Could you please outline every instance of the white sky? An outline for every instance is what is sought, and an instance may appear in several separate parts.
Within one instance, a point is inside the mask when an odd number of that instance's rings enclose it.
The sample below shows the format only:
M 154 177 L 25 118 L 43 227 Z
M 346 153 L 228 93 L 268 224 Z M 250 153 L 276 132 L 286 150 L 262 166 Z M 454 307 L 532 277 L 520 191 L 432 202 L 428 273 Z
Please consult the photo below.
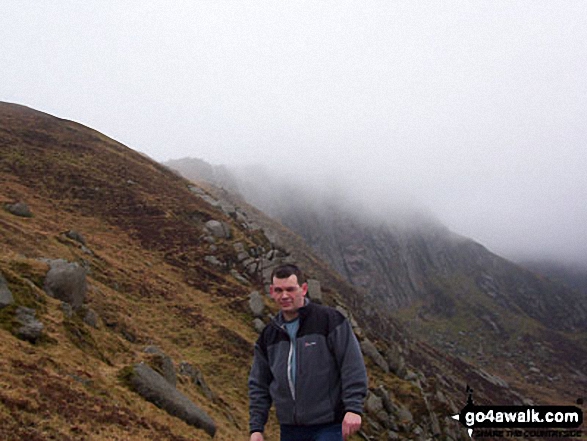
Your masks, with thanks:
M 2 0 L 0 7 L 0 100 L 22 104 L 87 125 L 161 161 L 189 156 L 217 164 L 264 164 L 287 180 L 292 172 L 310 181 L 315 177 L 354 187 L 381 205 L 389 193 L 426 205 L 454 231 L 476 239 L 494 251 L 509 256 L 545 256 L 587 262 L 587 2 L 583 0 L 400 1 L 130 1 Z

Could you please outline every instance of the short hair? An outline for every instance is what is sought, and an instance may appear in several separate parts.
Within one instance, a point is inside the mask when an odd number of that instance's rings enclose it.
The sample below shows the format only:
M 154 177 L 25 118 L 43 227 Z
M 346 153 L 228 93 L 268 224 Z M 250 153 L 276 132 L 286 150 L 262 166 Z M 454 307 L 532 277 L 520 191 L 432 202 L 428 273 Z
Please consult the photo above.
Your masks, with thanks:
M 286 279 L 293 275 L 297 276 L 298 285 L 306 282 L 305 276 L 300 268 L 293 264 L 282 264 L 273 269 L 271 276 L 271 283 L 273 283 L 273 278 Z

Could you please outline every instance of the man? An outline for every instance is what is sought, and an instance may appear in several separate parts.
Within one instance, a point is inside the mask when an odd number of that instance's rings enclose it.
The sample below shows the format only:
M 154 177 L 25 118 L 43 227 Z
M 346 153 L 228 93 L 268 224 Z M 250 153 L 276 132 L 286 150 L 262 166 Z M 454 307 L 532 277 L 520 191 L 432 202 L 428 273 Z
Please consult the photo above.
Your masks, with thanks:
M 270 295 L 280 307 L 280 312 L 272 322 L 265 327 L 256 343 L 253 363 L 249 378 L 250 418 L 250 441 L 264 441 L 263 434 L 270 407 L 274 402 L 281 430 L 281 441 L 338 441 L 345 440 L 360 428 L 363 403 L 367 390 L 367 375 L 359 345 L 350 325 L 341 313 L 332 308 L 312 303 L 306 298 L 308 287 L 302 272 L 297 266 L 288 264 L 277 267 L 271 275 Z

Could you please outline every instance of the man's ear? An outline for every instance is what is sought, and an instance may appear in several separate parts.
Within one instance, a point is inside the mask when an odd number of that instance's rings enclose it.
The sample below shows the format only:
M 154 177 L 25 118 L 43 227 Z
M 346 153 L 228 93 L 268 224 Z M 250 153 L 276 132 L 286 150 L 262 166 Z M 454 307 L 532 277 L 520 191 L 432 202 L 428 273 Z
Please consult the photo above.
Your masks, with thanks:
M 303 296 L 305 296 L 307 294 L 308 290 L 308 285 L 305 281 L 301 286 L 302 292 L 303 292 Z

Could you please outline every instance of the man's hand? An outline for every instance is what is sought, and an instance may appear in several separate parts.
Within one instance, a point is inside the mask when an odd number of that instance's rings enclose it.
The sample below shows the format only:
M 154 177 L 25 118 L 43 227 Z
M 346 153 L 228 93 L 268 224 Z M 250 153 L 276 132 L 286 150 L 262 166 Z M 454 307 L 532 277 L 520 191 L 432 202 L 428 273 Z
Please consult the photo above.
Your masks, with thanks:
M 343 420 L 342 425 L 342 429 L 343 439 L 346 441 L 348 437 L 349 437 L 360 429 L 362 420 L 360 415 L 351 412 L 347 412 Z
M 251 434 L 250 441 L 264 441 L 264 438 L 262 433 L 260 432 L 255 432 Z

